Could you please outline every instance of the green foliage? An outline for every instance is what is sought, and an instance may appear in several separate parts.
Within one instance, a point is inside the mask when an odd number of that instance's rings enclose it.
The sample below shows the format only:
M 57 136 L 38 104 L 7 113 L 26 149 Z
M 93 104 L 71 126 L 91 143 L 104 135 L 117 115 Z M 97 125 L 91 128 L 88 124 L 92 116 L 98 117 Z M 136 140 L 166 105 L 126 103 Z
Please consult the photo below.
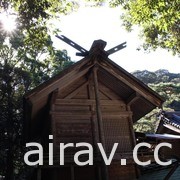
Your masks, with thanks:
M 144 117 L 137 121 L 134 126 L 134 130 L 137 132 L 150 133 L 154 133 L 156 130 L 156 128 L 158 124 L 158 122 L 156 118 L 156 113 L 157 115 L 158 111 L 159 110 L 155 109 Z
M 13 164 L 13 158 L 14 160 L 13 153 L 11 152 L 16 152 L 16 149 L 19 148 L 20 141 L 17 140 L 20 136 L 22 132 L 21 124 L 22 108 L 22 102 L 20 96 L 21 95 L 22 96 L 24 89 L 23 82 L 25 85 L 28 79 L 27 73 L 20 68 L 16 66 L 18 62 L 16 58 L 14 57 L 13 50 L 6 45 L 1 45 L 0 50 L 0 101 L 1 99 L 0 107 L 1 111 L 0 112 L 0 129 L 1 133 L 0 154 L 1 162 L 3 162 L 3 169 L 1 168 L 0 170 L 1 174 L 5 174 L 7 168 L 11 169 L 11 171 L 7 171 L 10 173 L 8 177 L 13 176 L 10 174 L 13 174 L 12 170 L 13 169 L 8 166 Z
M 164 103 L 164 107 L 169 108 L 170 108 L 176 111 L 180 111 L 180 83 L 169 82 L 169 83 L 150 84 L 149 86 L 154 90 L 160 94 L 160 95 L 166 99 L 166 102 Z
M 176 83 L 180 82 L 180 74 L 171 73 L 164 69 L 161 69 L 154 72 L 151 72 L 146 70 L 140 71 L 136 71 L 132 73 L 132 74 L 146 84 L 152 84 L 150 83 L 154 84 L 163 83 L 161 82 L 166 83 L 170 83 L 168 82 Z
M 107 0 L 85 0 L 86 4 L 85 2 L 86 6 L 94 7 L 98 7 L 103 6 L 106 1 Z
M 154 72 L 150 72 L 146 70 L 142 71 L 136 71 L 132 74 L 146 84 L 156 92 L 166 99 L 166 100 L 163 106 L 164 106 L 164 110 L 173 111 L 180 111 L 180 74 L 169 73 L 167 70 L 161 70 L 163 69 Z M 157 109 L 151 112 L 137 122 L 134 126 L 135 131 L 145 132 L 152 133 L 156 131 L 156 129 L 158 122 L 156 116 L 159 110 Z
M 36 49 L 43 49 L 45 45 L 47 47 L 52 45 L 48 43 L 51 43 L 49 34 L 50 35 L 52 32 L 56 32 L 60 31 L 58 30 L 49 23 L 55 18 L 58 20 L 62 13 L 63 14 L 67 14 L 78 8 L 78 4 L 73 1 L 63 0 L 64 1 L 54 0 L 40 0 L 42 1 L 36 0 L 9 0 L 7 1 L 0 1 L 0 14 L 5 13 L 9 16 L 15 15 L 16 17 L 16 21 L 18 28 L 21 33 L 25 35 L 23 41 L 28 44 L 28 48 L 31 43 L 31 48 Z M 5 32 L 1 32 L 0 39 L 3 38 L 11 36 L 12 34 Z M 2 31 L 2 25 L 0 22 L 0 28 Z
M 22 157 L 23 153 L 23 149 L 21 141 L 22 140 L 23 118 L 23 102 L 22 100 L 24 93 L 38 85 L 64 69 L 68 64 L 72 63 L 67 55 L 66 51 L 62 51 L 56 50 L 52 48 L 50 55 L 45 49 L 35 50 L 28 48 L 27 44 L 23 44 L 24 42 L 20 40 L 22 38 L 17 36 L 13 39 L 12 37 L 9 41 L 13 43 L 8 45 L 4 44 L 0 46 L 0 101 L 1 99 L 0 108 L 0 160 L 1 164 L 0 169 L 0 175 L 6 175 L 7 178 L 17 178 L 18 174 L 21 173 L 24 166 Z
M 67 13 L 72 11 L 72 2 L 67 1 L 49 0 L 37 1 L 39 0 L 13 0 L 11 1 L 0 1 L 0 13 L 5 11 L 9 15 L 16 14 L 17 18 L 17 29 L 11 33 L 4 31 L 2 22 L 0 22 L 0 98 L 1 101 L 0 106 L 0 175 L 5 175 L 6 179 L 11 180 L 23 178 L 21 179 L 27 179 L 28 173 L 23 162 L 23 157 L 24 149 L 22 145 L 23 113 L 23 103 L 22 99 L 24 94 L 29 90 L 37 86 L 59 72 L 67 66 L 72 63 L 69 58 L 66 51 L 55 50 L 51 38 L 51 29 L 47 24 L 50 18 L 53 18 L 56 14 L 56 12 L 61 13 Z
M 123 9 L 123 14 L 121 17 L 123 21 L 123 24 L 129 32 L 132 30 L 134 25 L 141 27 L 141 32 L 140 36 L 144 38 L 144 42 L 143 47 L 145 50 L 150 49 L 155 49 L 159 47 L 166 49 L 174 54 L 180 54 L 180 27 L 179 29 L 180 23 L 180 11 L 179 4 L 180 4 L 179 0 L 124 0 L 111 0 L 110 2 L 111 6 L 118 6 L 120 5 Z

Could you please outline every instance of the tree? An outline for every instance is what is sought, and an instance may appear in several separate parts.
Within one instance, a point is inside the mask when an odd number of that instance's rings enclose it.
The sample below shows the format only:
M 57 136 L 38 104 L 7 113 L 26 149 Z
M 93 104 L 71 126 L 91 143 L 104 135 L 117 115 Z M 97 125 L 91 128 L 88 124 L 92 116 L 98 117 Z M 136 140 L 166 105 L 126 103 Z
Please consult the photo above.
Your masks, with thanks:
M 144 41 L 143 47 L 145 50 L 150 49 L 155 49 L 160 47 L 172 52 L 174 54 L 180 54 L 180 30 L 179 26 L 180 26 L 179 0 L 111 0 L 110 2 L 111 6 L 121 6 L 123 10 L 123 13 L 121 17 L 123 21 L 123 24 L 128 31 L 131 31 L 134 25 L 137 25 L 141 30 L 140 36 L 143 37 Z
M 55 50 L 52 46 L 50 55 L 45 47 L 42 49 L 30 49 L 27 44 L 24 44 L 24 41 L 21 41 L 22 35 L 18 37 L 16 33 L 16 36 L 10 38 L 8 44 L 3 43 L 0 47 L 0 101 L 1 99 L 0 108 L 0 130 L 1 134 L 0 149 L 0 162 L 2 162 L 2 165 L 0 169 L 0 174 L 4 174 L 7 180 L 10 180 L 16 177 L 21 171 L 21 167 L 23 164 L 23 159 L 21 158 L 23 153 L 23 149 L 21 139 L 22 139 L 23 119 L 23 104 L 22 99 L 24 94 L 29 90 L 35 87 L 48 79 L 52 76 L 56 74 L 66 67 L 70 63 L 71 63 L 70 59 L 67 55 L 66 51 Z
M 6 32 L 3 28 L 2 22 L 0 20 L 0 101 L 1 99 L 0 108 L 0 175 L 4 175 L 6 180 L 18 179 L 18 177 L 23 176 L 23 179 L 27 179 L 26 174 L 22 175 L 25 171 L 25 167 L 23 163 L 23 155 L 24 149 L 22 145 L 23 113 L 23 107 L 22 98 L 24 93 L 40 84 L 59 72 L 69 64 L 72 63 L 67 55 L 66 51 L 55 50 L 51 38 L 51 29 L 47 27 L 48 20 L 53 17 L 53 13 L 59 12 L 60 9 L 62 14 L 69 11 L 68 8 L 69 7 L 68 2 L 62 1 L 55 1 L 45 0 L 40 2 L 35 0 L 21 0 L 13 1 L 0 1 L 0 13 L 6 12 L 5 13 L 10 16 L 15 14 L 17 18 L 17 26 L 15 31 L 11 32 Z
M 17 43 L 14 49 L 12 45 L 1 45 L 0 48 L 0 101 L 1 99 L 0 108 L 0 130 L 1 134 L 0 149 L 0 161 L 2 165 L 0 169 L 0 174 L 4 174 L 7 180 L 15 178 L 21 170 L 20 164 L 22 164 L 22 159 L 21 157 L 23 149 L 21 139 L 22 139 L 23 119 L 23 104 L 22 100 L 24 93 L 46 80 L 63 69 L 67 64 L 71 62 L 65 51 L 64 53 L 55 49 L 51 56 L 47 56 L 47 54 L 45 58 L 38 58 L 41 56 L 37 56 L 42 52 L 40 51 L 28 51 L 26 48 L 20 47 L 21 43 L 20 42 L 19 47 Z M 17 47 L 18 51 L 15 49 Z
M 144 71 L 136 71 L 132 74 L 146 84 L 156 92 L 160 94 L 161 96 L 165 98 L 166 101 L 163 105 L 163 110 L 172 111 L 180 111 L 180 74 L 175 74 L 163 69 L 161 69 L 154 72 L 150 72 L 146 70 Z M 158 123 L 156 116 L 159 112 L 159 109 L 155 109 L 144 117 L 135 123 L 134 127 L 135 131 L 143 132 L 148 133 L 154 133 L 156 130 Z
M 0 154 L 4 154 L 4 157 L 1 157 L 3 161 L 4 165 L 4 170 L 3 170 L 6 176 L 6 179 L 12 179 L 13 171 L 13 163 L 15 152 L 14 154 L 16 148 L 19 148 L 19 141 L 17 141 L 18 137 L 20 137 L 21 131 L 20 124 L 22 109 L 22 101 L 20 100 L 20 96 L 22 96 L 23 90 L 23 81 L 28 81 L 28 77 L 25 71 L 24 71 L 20 68 L 16 67 L 17 62 L 14 58 L 12 49 L 10 48 L 6 45 L 2 45 L 0 48 L 0 98 L 1 102 L 0 107 L 1 111 L 0 112 L 0 122 L 2 134 L 1 135 L 1 150 Z M 16 146 L 13 145 L 16 144 Z
M 49 42 L 47 42 L 49 38 L 48 35 L 53 32 L 57 32 L 58 30 L 53 27 L 52 28 L 52 23 L 49 23 L 55 18 L 57 19 L 56 20 L 60 18 L 61 14 L 65 14 L 69 13 L 79 6 L 75 2 L 66 0 L 61 1 L 57 0 L 45 0 L 41 1 L 37 0 L 1 0 L 0 3 L 0 14 L 4 13 L 8 16 L 16 15 L 16 23 L 18 24 L 19 28 L 23 33 L 24 34 L 26 34 L 24 41 L 33 44 L 33 47 L 38 49 L 44 47 Z
M 158 110 L 156 109 L 154 110 L 146 115 L 146 116 L 137 121 L 134 125 L 134 128 L 135 132 L 151 133 L 155 133 L 158 125 L 157 117 L 156 116 L 158 112 Z

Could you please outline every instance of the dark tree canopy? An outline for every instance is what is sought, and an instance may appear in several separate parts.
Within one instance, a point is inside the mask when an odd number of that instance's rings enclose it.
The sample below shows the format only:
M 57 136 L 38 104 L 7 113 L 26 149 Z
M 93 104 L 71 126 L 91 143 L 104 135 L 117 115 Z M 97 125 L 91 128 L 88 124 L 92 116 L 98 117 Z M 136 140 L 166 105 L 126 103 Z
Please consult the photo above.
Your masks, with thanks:
M 4 175 L 6 180 L 23 179 L 27 179 L 29 171 L 23 163 L 23 158 L 24 150 L 22 142 L 23 134 L 23 95 L 29 90 L 35 87 L 45 81 L 65 68 L 68 64 L 72 63 L 65 50 L 63 51 L 55 49 L 51 39 L 51 30 L 49 26 L 47 26 L 49 19 L 54 17 L 56 13 L 67 13 L 72 10 L 72 4 L 65 1 L 52 0 L 45 0 L 41 1 L 35 0 L 14 0 L 10 1 L 4 0 L 0 2 L 0 14 L 5 13 L 10 16 L 15 14 L 17 21 L 16 29 L 11 32 L 5 31 L 2 23 L 0 20 L 0 101 L 1 99 L 0 108 L 0 175 Z

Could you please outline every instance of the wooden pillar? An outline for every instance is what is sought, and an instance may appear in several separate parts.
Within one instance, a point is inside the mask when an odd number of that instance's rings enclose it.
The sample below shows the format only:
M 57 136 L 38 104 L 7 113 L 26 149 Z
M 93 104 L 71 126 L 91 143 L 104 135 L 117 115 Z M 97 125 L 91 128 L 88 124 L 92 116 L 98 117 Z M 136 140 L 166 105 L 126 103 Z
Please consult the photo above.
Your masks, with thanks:
M 52 180 L 58 180 L 58 168 L 54 167 L 51 169 L 53 169 Z
M 97 118 L 98 126 L 98 130 L 100 141 L 101 142 L 103 146 L 105 151 L 106 151 L 105 142 L 104 132 L 103 127 L 102 117 L 101 108 L 100 102 L 99 91 L 98 82 L 97 73 L 98 67 L 94 67 L 93 70 L 94 85 L 95 87 L 95 94 L 96 106 Z M 102 159 L 103 163 L 103 172 L 104 170 L 103 176 L 103 180 L 107 180 L 109 179 L 108 174 L 108 169 L 104 161 Z
M 38 168 L 37 171 L 37 180 L 41 180 L 41 168 Z
M 98 180 L 102 180 L 101 169 L 100 167 L 97 167 L 98 175 Z
M 56 154 L 57 153 L 56 140 L 57 142 L 56 137 L 56 126 L 54 118 L 54 116 L 55 115 L 51 114 L 51 128 L 50 126 L 51 130 L 50 128 L 51 133 L 53 136 L 53 141 L 52 139 L 53 145 L 53 154 Z M 54 111 L 54 107 L 55 109 L 54 104 L 56 99 L 58 95 L 58 89 L 57 89 L 53 91 L 51 95 L 50 107 L 50 111 Z
M 91 117 L 91 123 L 93 138 L 93 146 L 95 154 L 96 156 L 98 152 L 98 149 L 97 144 L 98 142 L 98 137 L 99 137 L 98 133 L 98 129 L 96 120 L 96 116 L 95 112 L 96 112 L 95 108 L 95 104 L 91 104 L 93 105 L 90 105 Z M 94 100 L 95 99 L 93 83 L 93 75 L 92 73 L 89 77 L 88 81 L 89 81 L 88 87 L 88 91 L 89 99 L 90 99 Z
M 136 140 L 135 135 L 133 128 L 132 114 L 131 117 L 129 114 L 128 120 L 130 132 L 130 136 L 132 143 L 132 147 L 134 148 L 136 144 Z M 140 171 L 137 165 L 137 164 L 134 163 L 134 166 L 137 179 L 140 175 Z M 131 109 L 129 105 L 127 105 L 127 110 L 130 111 L 131 111 Z
M 128 121 L 130 133 L 130 137 L 132 142 L 133 149 L 136 144 L 136 140 L 134 131 L 133 127 L 133 123 L 132 116 L 134 114 L 128 116 Z M 131 112 L 131 109 L 129 105 L 126 105 L 127 109 L 127 111 Z
M 104 148 L 105 149 L 106 149 L 105 144 L 104 132 L 103 128 L 102 115 L 100 106 L 100 102 L 99 91 L 98 82 L 97 73 L 98 67 L 95 67 L 93 70 L 94 84 L 95 88 L 95 92 L 96 108 L 97 115 L 98 129 L 100 141 L 102 144 Z
M 74 171 L 74 166 L 71 166 L 71 180 L 75 180 Z

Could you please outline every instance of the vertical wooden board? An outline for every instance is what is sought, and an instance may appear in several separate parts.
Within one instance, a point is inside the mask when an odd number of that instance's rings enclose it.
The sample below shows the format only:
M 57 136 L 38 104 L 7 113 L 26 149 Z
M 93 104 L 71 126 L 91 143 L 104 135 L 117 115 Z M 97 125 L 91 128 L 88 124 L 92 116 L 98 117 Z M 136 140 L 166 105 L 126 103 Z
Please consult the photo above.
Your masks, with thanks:
M 71 171 L 70 167 L 62 167 L 54 169 L 56 170 L 56 175 L 57 173 L 56 177 L 56 180 L 71 180 Z
M 95 170 L 96 172 L 95 166 L 87 166 L 83 167 L 75 167 L 74 171 L 75 175 L 74 173 L 75 177 L 75 180 L 95 180 L 97 179 L 96 175 L 97 177 Z
M 56 123 L 55 116 L 53 115 L 51 115 L 51 129 L 52 133 L 51 133 L 53 136 L 53 150 L 55 154 L 57 153 L 58 154 L 59 153 L 58 148 L 57 142 L 56 129 Z
M 41 180 L 58 180 L 58 172 L 60 169 L 61 168 L 57 168 L 53 167 L 55 168 L 42 168 L 42 171 Z M 65 180 L 69 180 L 71 179 L 67 179 Z
M 132 145 L 131 140 L 129 136 L 119 136 L 113 137 L 115 136 L 108 136 L 110 137 L 105 137 L 105 138 L 107 153 L 110 153 L 111 152 L 114 145 L 114 143 L 118 143 L 118 146 L 116 150 L 116 153 L 125 153 L 132 152 Z
M 109 176 L 109 180 L 135 180 L 136 178 L 136 176 L 135 165 L 131 164 L 127 164 L 126 166 L 123 166 L 117 163 L 115 164 L 116 163 L 112 164 L 109 167 L 108 165 Z
M 134 148 L 136 144 L 136 139 L 134 130 L 133 125 L 132 116 L 129 116 L 128 118 L 129 124 L 130 136 L 132 143 L 132 147 Z M 130 110 L 130 107 L 127 106 L 127 109 Z

